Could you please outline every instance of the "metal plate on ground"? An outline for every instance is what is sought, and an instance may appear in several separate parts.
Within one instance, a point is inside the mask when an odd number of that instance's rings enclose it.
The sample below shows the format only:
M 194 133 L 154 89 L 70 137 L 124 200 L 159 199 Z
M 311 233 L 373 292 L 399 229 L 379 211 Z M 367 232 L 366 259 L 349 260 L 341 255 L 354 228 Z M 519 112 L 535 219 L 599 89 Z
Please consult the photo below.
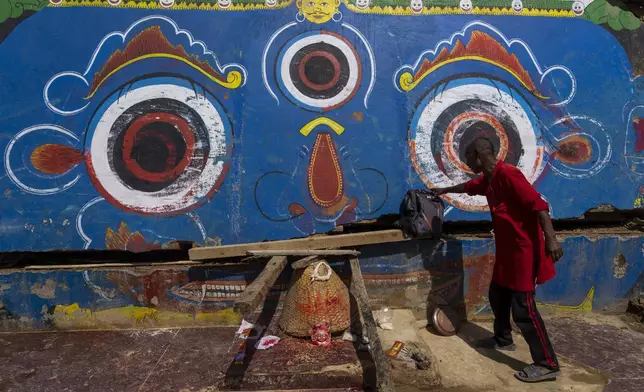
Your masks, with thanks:
M 449 307 L 447 306 L 438 306 L 433 313 L 432 319 L 434 327 L 438 333 L 444 336 L 451 336 L 456 334 L 460 326 L 460 322 L 458 314 Z

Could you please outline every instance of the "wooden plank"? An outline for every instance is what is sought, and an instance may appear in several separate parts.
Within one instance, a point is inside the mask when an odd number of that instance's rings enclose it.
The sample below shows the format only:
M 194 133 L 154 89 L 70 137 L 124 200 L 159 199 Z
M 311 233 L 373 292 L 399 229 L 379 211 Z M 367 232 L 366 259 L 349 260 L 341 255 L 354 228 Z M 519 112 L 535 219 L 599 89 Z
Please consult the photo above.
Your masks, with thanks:
M 405 241 L 406 239 L 401 230 L 383 230 L 371 232 L 336 235 L 328 236 L 328 235 L 288 240 L 220 246 L 216 247 L 203 247 L 193 248 L 189 250 L 189 255 L 191 260 L 203 260 L 245 256 L 249 250 L 282 250 L 291 249 L 295 250 L 330 249 L 361 246 L 366 245 L 384 243 Z
M 265 267 L 256 279 L 246 287 L 243 293 L 239 296 L 235 302 L 234 307 L 235 312 L 239 313 L 245 316 L 253 312 L 265 298 L 271 288 L 287 264 L 287 256 L 276 256 L 271 258 Z
M 380 392 L 394 392 L 394 385 L 390 377 L 390 364 L 388 359 L 383 350 L 377 331 L 377 326 L 370 305 L 369 299 L 362 275 L 358 259 L 352 257 L 349 262 L 352 274 L 350 291 L 356 301 L 358 309 L 360 321 L 362 325 L 362 336 L 368 338 L 369 346 L 369 352 L 374 362 L 376 373 L 376 390 Z
M 317 255 L 314 255 L 300 259 L 296 261 L 291 264 L 292 269 L 301 269 L 306 268 L 311 264 L 315 262 L 321 258 L 321 256 Z
M 22 269 L 29 270 L 47 270 L 70 269 L 90 269 L 103 268 L 126 267 L 139 267 L 162 266 L 183 266 L 202 265 L 202 262 L 190 260 L 182 260 L 180 261 L 157 262 L 121 263 L 100 263 L 86 264 L 40 265 L 32 265 L 26 266 Z
M 251 250 L 247 251 L 247 255 L 267 257 L 278 256 L 309 256 L 313 255 L 326 256 L 356 256 L 360 255 L 360 251 L 350 250 L 320 250 L 315 249 L 311 250 Z

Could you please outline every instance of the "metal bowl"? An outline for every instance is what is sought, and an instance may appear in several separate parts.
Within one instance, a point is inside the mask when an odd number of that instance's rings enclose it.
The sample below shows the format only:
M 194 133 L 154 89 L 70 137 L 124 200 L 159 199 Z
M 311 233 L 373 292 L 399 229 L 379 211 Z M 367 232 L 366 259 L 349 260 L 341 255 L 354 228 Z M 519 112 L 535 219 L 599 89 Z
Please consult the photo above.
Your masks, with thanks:
M 436 307 L 433 313 L 432 317 L 433 325 L 438 333 L 444 336 L 452 336 L 456 334 L 460 326 L 460 322 L 458 314 L 453 310 L 449 307 L 445 305 Z

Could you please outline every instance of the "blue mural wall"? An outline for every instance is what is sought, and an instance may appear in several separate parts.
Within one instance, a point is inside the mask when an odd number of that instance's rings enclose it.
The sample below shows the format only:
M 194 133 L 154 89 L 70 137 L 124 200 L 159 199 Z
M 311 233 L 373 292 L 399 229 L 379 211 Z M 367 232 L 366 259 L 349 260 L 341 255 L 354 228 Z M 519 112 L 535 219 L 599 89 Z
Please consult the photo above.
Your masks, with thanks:
M 0 273 L 0 329 L 7 330 L 42 328 L 85 328 L 238 324 L 240 317 L 231 310 L 235 299 L 264 267 L 259 264 L 228 265 L 221 266 L 189 266 L 27 271 L 23 270 L 5 270 Z M 360 264 L 372 305 L 406 307 L 418 312 L 421 319 L 431 303 L 445 303 L 461 311 L 461 315 L 469 317 L 484 316 L 490 313 L 487 296 L 494 258 L 494 245 L 491 239 L 455 239 L 443 242 L 413 241 L 382 246 L 378 245 L 361 248 Z M 557 278 L 536 289 L 541 312 L 582 312 L 594 310 L 624 311 L 628 299 L 639 296 L 644 279 L 644 237 L 638 236 L 592 238 L 573 236 L 562 240 L 565 256 L 556 264 Z M 269 294 L 267 299 L 277 301 L 285 295 L 291 272 L 290 267 L 282 274 Z M 344 278 L 351 276 L 346 262 L 329 260 L 336 272 Z
M 519 167 L 550 203 L 555 218 L 576 217 L 592 206 L 607 203 L 623 209 L 639 206 L 644 144 L 644 90 L 640 53 L 627 53 L 614 34 L 618 30 L 622 40 L 641 37 L 641 22 L 627 11 L 611 11 L 605 1 L 562 2 L 524 1 L 439 2 L 401 1 L 193 1 L 50 0 L 11 0 L 0 7 L 0 148 L 2 152 L 0 250 L 99 249 L 150 250 L 174 240 L 192 240 L 201 244 L 225 244 L 291 238 L 329 230 L 339 224 L 396 212 L 403 193 L 409 188 L 447 186 L 473 177 L 462 161 L 466 143 L 481 134 L 493 138 L 502 159 Z M 483 198 L 449 197 L 448 220 L 489 219 Z

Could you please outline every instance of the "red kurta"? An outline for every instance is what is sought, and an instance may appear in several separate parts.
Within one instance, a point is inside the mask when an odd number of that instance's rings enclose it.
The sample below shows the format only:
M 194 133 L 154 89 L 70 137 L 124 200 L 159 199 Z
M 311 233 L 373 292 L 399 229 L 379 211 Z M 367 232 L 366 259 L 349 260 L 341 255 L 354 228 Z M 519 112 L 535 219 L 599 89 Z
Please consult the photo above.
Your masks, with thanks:
M 501 286 L 520 291 L 535 291 L 535 282 L 541 285 L 556 275 L 553 259 L 545 254 L 545 241 L 536 211 L 548 211 L 548 205 L 535 190 L 518 168 L 500 161 L 494 169 L 490 184 L 483 175 L 466 183 L 465 190 L 470 195 L 485 195 L 491 211 L 496 247 L 496 257 L 492 280 Z

